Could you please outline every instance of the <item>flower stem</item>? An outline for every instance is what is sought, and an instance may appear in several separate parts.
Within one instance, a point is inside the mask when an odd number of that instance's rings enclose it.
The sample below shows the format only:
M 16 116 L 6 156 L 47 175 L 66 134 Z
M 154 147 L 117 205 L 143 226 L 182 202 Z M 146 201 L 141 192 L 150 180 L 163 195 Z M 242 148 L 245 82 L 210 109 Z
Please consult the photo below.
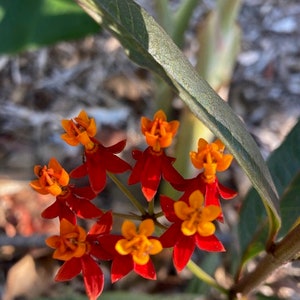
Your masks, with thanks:
M 155 215 L 154 214 L 154 199 L 148 203 L 148 214 L 151 216 Z
M 127 188 L 114 174 L 107 172 L 107 174 L 110 178 L 118 187 L 126 196 L 136 208 L 140 211 L 142 215 L 144 215 L 146 214 L 146 210 L 144 208 L 134 196 Z
M 201 280 L 220 291 L 222 294 L 227 295 L 228 295 L 228 291 L 217 283 L 215 279 L 208 274 L 191 260 L 190 260 L 187 265 L 187 266 L 191 272 Z
M 126 214 L 114 212 L 113 213 L 112 212 L 113 216 L 118 217 L 125 219 L 137 220 L 141 220 L 142 219 L 141 216 L 140 216 L 133 214 Z
M 164 212 L 162 211 L 159 212 L 154 214 L 154 216 L 156 219 L 160 217 L 164 216 Z

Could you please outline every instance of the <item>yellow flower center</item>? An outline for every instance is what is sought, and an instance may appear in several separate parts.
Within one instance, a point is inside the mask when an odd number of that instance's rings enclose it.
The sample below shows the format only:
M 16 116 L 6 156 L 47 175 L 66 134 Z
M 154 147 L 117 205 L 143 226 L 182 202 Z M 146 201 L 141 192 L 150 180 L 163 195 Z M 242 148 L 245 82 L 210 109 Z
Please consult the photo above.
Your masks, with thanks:
M 89 118 L 85 111 L 81 111 L 78 116 L 73 119 L 75 120 L 62 120 L 62 126 L 67 133 L 61 135 L 61 138 L 65 141 L 70 145 L 75 146 L 80 143 L 88 150 L 92 150 L 95 145 L 91 138 L 95 136 L 97 130 L 95 121 L 93 118 Z
M 193 235 L 197 233 L 202 236 L 209 236 L 215 233 L 215 225 L 211 221 L 215 220 L 219 216 L 221 212 L 220 207 L 212 205 L 208 206 L 203 206 L 204 200 L 203 194 L 198 190 L 190 195 L 189 201 L 189 205 L 183 201 L 177 201 L 174 205 L 175 214 L 176 214 L 178 218 L 182 220 L 181 230 L 184 235 L 189 236 Z
M 74 257 L 81 257 L 87 252 L 89 248 L 89 244 L 86 240 L 86 232 L 81 226 L 71 224 L 68 220 L 63 219 L 60 224 L 61 229 L 60 230 L 60 236 L 55 236 L 49 237 L 46 241 L 47 245 L 55 249 L 56 249 L 53 255 L 54 258 L 66 261 Z
M 154 116 L 153 121 L 145 117 L 141 117 L 141 132 L 145 135 L 147 144 L 152 147 L 153 151 L 158 152 L 163 148 L 170 146 L 179 126 L 179 122 L 175 121 L 167 122 L 165 113 L 160 109 Z
M 225 145 L 221 141 L 217 139 L 213 143 L 209 144 L 205 140 L 201 138 L 198 142 L 198 148 L 197 152 L 191 151 L 190 154 L 191 161 L 197 169 L 204 169 L 203 175 L 204 179 L 207 183 L 211 183 L 215 181 L 216 173 L 217 171 L 221 172 L 226 170 L 230 165 L 234 157 L 230 154 L 224 154 Z
M 69 175 L 60 165 L 54 157 L 49 162 L 49 166 L 44 166 L 36 165 L 34 168 L 34 172 L 38 179 L 31 181 L 30 186 L 38 192 L 42 194 L 51 194 L 58 197 L 62 192 L 62 187 L 67 186 L 69 182 Z
M 136 231 L 136 227 L 134 223 L 127 220 L 123 222 L 122 229 L 122 233 L 125 238 L 120 240 L 116 243 L 115 248 L 118 253 L 122 255 L 126 255 L 131 254 L 134 262 L 141 265 L 148 263 L 150 256 L 158 253 L 162 250 L 162 246 L 160 242 L 156 239 L 149 239 L 148 236 L 152 234 L 154 230 L 154 223 L 152 219 L 147 219 L 140 224 L 138 232 Z

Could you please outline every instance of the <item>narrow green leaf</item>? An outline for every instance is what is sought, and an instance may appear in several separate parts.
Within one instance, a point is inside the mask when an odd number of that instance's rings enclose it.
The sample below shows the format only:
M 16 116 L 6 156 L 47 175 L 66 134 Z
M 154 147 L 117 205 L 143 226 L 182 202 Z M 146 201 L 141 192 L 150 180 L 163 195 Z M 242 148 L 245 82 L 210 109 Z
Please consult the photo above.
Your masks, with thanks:
M 231 109 L 198 74 L 182 53 L 175 45 L 171 39 L 147 12 L 131 0 L 74 0 L 85 10 L 113 34 L 122 44 L 131 59 L 140 65 L 158 74 L 168 83 L 191 110 L 211 131 L 223 141 L 247 174 L 261 197 L 269 218 L 269 242 L 273 239 L 280 226 L 280 218 L 278 212 L 278 200 L 277 193 L 268 169 L 256 144 L 240 120 Z
M 90 18 L 71 0 L 0 0 L 0 34 L 1 38 L 0 49 L 0 54 L 9 53 L 15 53 L 22 50 L 35 48 L 44 45 L 48 45 L 63 40 L 77 39 L 84 36 L 89 33 L 94 33 L 99 31 L 99 25 Z
M 300 120 L 287 136 L 284 141 L 270 156 L 267 163 L 280 196 L 280 210 L 282 218 L 282 227 L 278 237 L 285 235 L 300 214 L 300 181 L 299 177 L 300 163 Z M 239 232 L 239 236 L 241 251 L 244 257 L 243 262 L 247 259 L 258 254 L 262 249 L 261 245 L 266 238 L 266 228 L 267 218 L 261 202 L 259 194 L 253 189 L 251 189 L 244 200 L 240 215 Z
M 293 226 L 300 216 L 300 171 L 299 171 L 290 184 L 282 196 L 281 200 L 280 201 L 280 209 L 282 217 L 282 226 L 279 233 L 279 237 L 281 237 L 287 234 Z

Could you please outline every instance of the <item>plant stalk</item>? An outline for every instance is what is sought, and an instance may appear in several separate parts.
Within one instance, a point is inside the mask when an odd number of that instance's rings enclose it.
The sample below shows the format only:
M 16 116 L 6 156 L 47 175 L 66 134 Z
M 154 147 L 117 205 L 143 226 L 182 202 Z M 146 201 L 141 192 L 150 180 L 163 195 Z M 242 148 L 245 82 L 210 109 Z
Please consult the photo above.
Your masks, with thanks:
M 192 273 L 201 280 L 220 291 L 223 294 L 227 295 L 228 291 L 217 283 L 215 279 L 208 274 L 196 264 L 191 260 L 190 260 L 187 265 L 187 266 Z
M 282 240 L 275 244 L 268 250 L 262 260 L 258 263 L 256 268 L 251 272 L 247 274 L 243 277 L 236 283 L 232 286 L 231 291 L 231 295 L 241 294 L 245 295 L 247 294 L 256 288 L 267 279 L 268 276 L 278 268 L 283 265 L 297 258 L 300 254 L 300 224 L 299 224 L 291 230 Z
M 136 208 L 140 211 L 142 215 L 146 215 L 146 211 L 144 208 L 134 196 L 128 189 L 114 174 L 107 172 L 107 174 L 110 178 L 117 186 L 126 196 Z

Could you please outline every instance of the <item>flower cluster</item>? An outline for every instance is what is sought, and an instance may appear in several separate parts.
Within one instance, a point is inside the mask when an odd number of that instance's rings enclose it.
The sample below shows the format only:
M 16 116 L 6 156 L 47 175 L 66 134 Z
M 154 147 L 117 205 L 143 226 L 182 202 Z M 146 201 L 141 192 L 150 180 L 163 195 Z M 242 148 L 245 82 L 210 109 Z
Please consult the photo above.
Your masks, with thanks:
M 199 174 L 193 178 L 184 179 L 173 165 L 175 158 L 166 155 L 165 149 L 171 145 L 179 127 L 179 121 L 168 121 L 164 112 L 159 110 L 152 119 L 141 117 L 141 130 L 148 146 L 145 150 L 133 150 L 132 155 L 135 162 L 132 166 L 118 155 L 126 146 L 125 140 L 106 148 L 96 137 L 97 129 L 95 120 L 82 111 L 74 119 L 61 121 L 65 133 L 60 137 L 71 146 L 83 145 L 83 163 L 68 173 L 55 158 L 51 158 L 47 166 L 34 166 L 34 172 L 37 178 L 30 183 L 31 187 L 40 194 L 52 194 L 56 200 L 42 212 L 42 216 L 49 219 L 58 217 L 60 221 L 60 235 L 48 237 L 45 243 L 54 250 L 53 258 L 64 261 L 55 278 L 58 281 L 67 281 L 81 273 L 89 300 L 97 299 L 103 290 L 104 278 L 100 265 L 101 261 L 111 261 L 111 281 L 116 282 L 132 271 L 147 279 L 156 279 L 156 271 L 150 256 L 158 254 L 165 248 L 173 248 L 173 262 L 177 271 L 181 271 L 188 263 L 196 246 L 203 251 L 216 252 L 225 251 L 223 244 L 215 235 L 216 229 L 215 221 L 224 221 L 220 199 L 232 199 L 237 193 L 218 182 L 217 173 L 228 169 L 233 159 L 232 155 L 224 153 L 224 145 L 219 139 L 210 144 L 200 137 L 197 151 L 190 152 L 190 159 L 195 168 L 199 170 Z M 130 219 L 132 214 L 126 215 L 100 209 L 91 202 L 106 187 L 107 177 L 129 171 L 128 185 L 140 184 L 142 193 L 148 206 L 148 210 L 140 206 L 127 189 L 127 196 L 140 211 L 140 215 L 134 215 L 136 220 L 140 220 L 139 224 Z M 177 201 L 165 195 L 158 197 L 157 192 L 162 180 L 166 181 L 175 189 L 183 193 Z M 121 216 L 125 218 L 119 234 L 112 233 L 113 218 Z M 88 230 L 78 225 L 78 218 L 94 220 L 94 225 Z M 88 176 L 88 185 L 79 187 L 70 181 Z M 160 201 L 161 212 L 155 214 L 153 209 L 155 200 Z M 159 236 L 154 236 L 156 223 L 165 231 Z M 163 215 L 169 221 L 167 225 L 157 219 Z M 123 184 L 122 191 L 127 188 Z

